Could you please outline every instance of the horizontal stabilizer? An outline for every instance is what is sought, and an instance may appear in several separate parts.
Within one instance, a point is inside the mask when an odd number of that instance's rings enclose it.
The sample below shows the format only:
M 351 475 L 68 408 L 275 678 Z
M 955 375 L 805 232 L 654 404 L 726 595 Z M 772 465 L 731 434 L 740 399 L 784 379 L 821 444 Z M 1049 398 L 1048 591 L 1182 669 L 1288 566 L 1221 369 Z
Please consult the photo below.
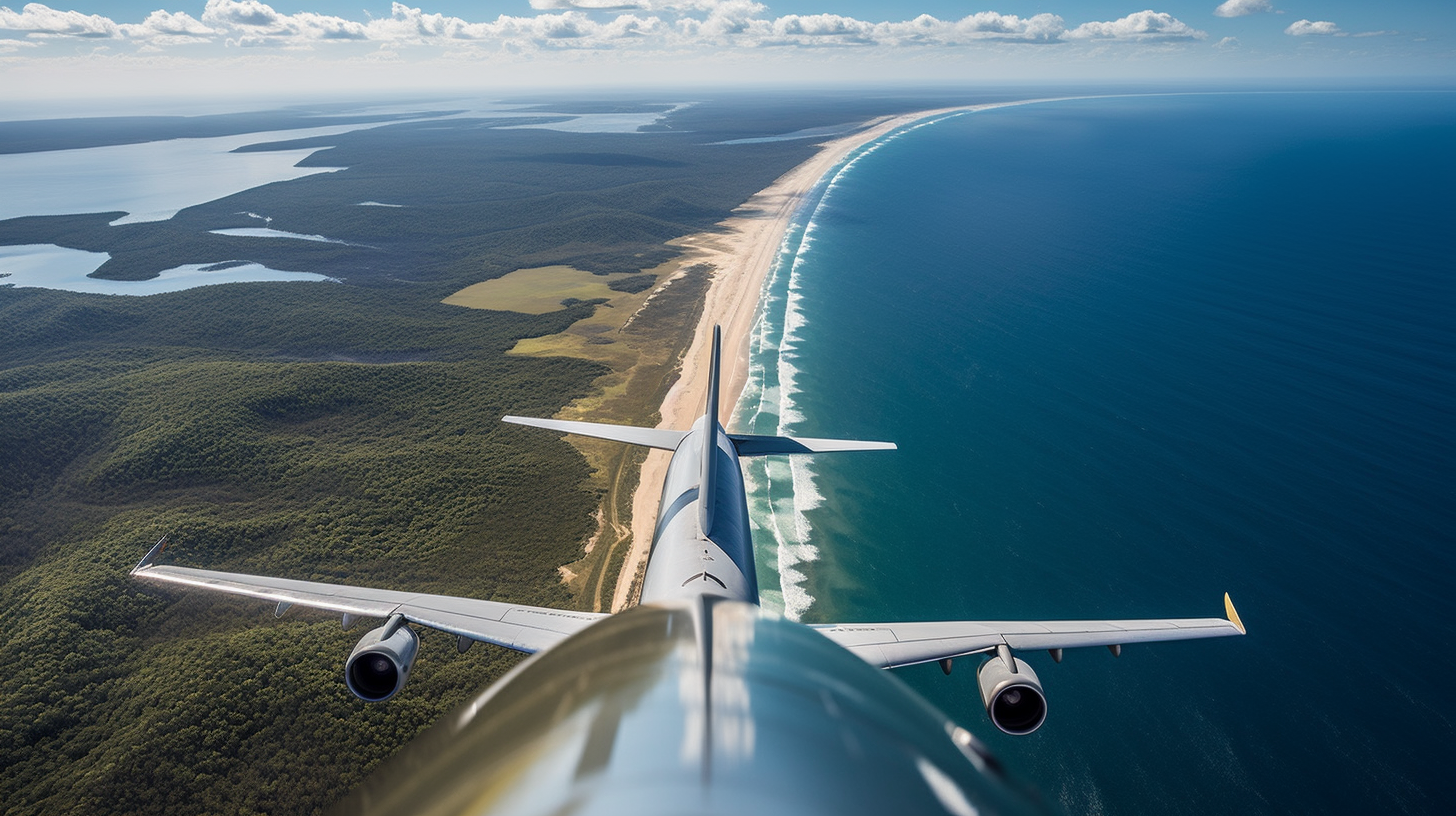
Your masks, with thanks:
M 852 451 L 885 450 L 897 450 L 896 444 L 891 442 L 809 438 L 800 438 L 780 436 L 764 436 L 737 434 L 728 434 L 739 456 L 754 456 Z
M 537 427 L 579 435 L 642 446 L 675 451 L 688 432 L 601 423 L 505 416 L 502 421 L 509 423 Z

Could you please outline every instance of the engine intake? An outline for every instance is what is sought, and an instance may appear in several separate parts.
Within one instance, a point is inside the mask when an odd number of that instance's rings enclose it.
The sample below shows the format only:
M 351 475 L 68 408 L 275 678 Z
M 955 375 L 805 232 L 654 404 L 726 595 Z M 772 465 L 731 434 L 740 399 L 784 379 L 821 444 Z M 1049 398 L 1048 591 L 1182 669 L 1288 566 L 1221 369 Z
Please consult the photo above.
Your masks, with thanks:
M 369 702 L 379 702 L 390 699 L 404 686 L 418 649 L 419 638 L 408 625 L 395 625 L 393 633 L 389 623 L 367 633 L 353 650 L 345 665 L 345 677 L 348 688 L 356 697 Z
M 1047 712 L 1046 700 L 1037 675 L 1025 661 L 1008 655 L 993 657 L 982 664 L 977 673 L 978 686 L 989 717 L 998 729 L 1010 735 L 1025 735 L 1037 730 L 1045 720 Z M 1005 661 L 1008 656 L 1014 671 Z

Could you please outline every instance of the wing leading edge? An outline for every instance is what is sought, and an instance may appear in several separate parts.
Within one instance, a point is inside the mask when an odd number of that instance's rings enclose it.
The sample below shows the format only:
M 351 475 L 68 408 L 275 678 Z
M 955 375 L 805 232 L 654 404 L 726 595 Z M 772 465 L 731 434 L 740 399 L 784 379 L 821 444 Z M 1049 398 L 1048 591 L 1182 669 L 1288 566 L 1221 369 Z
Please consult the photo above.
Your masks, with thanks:
M 577 612 L 457 597 L 369 588 L 152 564 L 161 546 L 161 542 L 130 573 L 139 579 L 186 586 L 277 602 L 281 609 L 293 604 L 336 612 L 349 616 L 388 618 L 396 614 L 413 623 L 463 637 L 529 653 L 545 650 L 607 615 L 598 613 Z
M 993 651 L 1003 645 L 1013 650 L 1046 650 L 1243 635 L 1245 630 L 1228 594 L 1224 596 L 1227 618 L 1203 618 L 1069 621 L 958 621 L 811 625 L 811 627 L 876 667 L 891 668 Z

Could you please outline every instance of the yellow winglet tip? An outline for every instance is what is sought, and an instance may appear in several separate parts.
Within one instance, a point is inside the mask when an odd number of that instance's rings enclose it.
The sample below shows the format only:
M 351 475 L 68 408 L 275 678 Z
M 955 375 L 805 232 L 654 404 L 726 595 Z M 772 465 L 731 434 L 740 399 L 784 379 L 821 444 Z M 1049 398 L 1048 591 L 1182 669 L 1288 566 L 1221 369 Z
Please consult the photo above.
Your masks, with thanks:
M 1230 595 L 1226 592 L 1224 597 L 1226 616 L 1229 621 L 1236 627 L 1240 634 L 1246 634 L 1246 630 L 1232 602 Z

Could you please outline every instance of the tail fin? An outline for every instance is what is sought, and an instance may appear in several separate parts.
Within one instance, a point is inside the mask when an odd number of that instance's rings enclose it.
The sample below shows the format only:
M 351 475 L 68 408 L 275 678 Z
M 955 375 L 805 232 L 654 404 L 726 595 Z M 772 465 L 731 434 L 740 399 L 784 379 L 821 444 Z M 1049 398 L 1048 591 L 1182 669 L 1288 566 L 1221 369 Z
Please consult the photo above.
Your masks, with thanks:
M 719 429 L 718 418 L 719 386 L 721 367 L 721 331 L 719 326 L 714 325 L 706 405 L 704 416 L 704 428 L 699 495 L 700 525 L 704 536 L 709 535 L 713 525 L 715 499 L 717 446 Z

